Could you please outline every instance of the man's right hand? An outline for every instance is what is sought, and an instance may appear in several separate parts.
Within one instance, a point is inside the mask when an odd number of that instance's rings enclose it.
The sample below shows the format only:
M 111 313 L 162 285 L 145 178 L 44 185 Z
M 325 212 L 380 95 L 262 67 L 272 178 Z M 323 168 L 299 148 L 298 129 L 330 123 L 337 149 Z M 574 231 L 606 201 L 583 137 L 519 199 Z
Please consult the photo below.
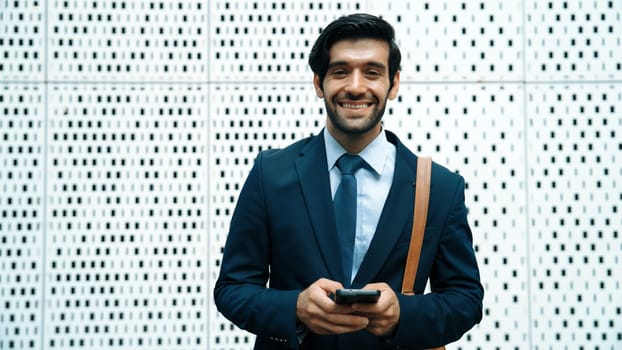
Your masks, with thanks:
M 300 293 L 297 300 L 297 304 L 296 315 L 298 320 L 305 324 L 310 331 L 317 334 L 341 334 L 354 332 L 366 328 L 369 322 L 366 317 L 354 314 L 351 305 L 338 305 L 328 296 L 335 293 L 337 289 L 343 288 L 342 283 L 322 278 L 318 280 Z

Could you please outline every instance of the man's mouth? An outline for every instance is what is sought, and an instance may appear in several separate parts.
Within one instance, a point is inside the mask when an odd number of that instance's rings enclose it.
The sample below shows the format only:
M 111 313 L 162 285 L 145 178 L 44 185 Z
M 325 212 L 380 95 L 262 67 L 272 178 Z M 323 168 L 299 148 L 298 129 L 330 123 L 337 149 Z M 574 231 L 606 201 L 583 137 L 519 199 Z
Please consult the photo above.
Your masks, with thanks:
M 365 109 L 369 107 L 370 105 L 371 104 L 363 103 L 358 104 L 352 103 L 340 103 L 341 107 L 347 109 Z

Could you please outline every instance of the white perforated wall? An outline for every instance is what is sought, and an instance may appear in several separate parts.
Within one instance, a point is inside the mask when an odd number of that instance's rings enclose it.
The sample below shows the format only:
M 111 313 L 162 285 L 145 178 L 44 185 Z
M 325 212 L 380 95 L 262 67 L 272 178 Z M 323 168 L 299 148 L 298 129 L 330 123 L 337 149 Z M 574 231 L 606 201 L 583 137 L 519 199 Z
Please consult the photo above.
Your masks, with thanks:
M 449 349 L 622 349 L 622 249 L 620 204 L 622 199 L 622 2 L 609 0 L 573 1 L 499 0 L 469 1 L 181 1 L 73 1 L 0 0 L 0 349 L 251 349 L 255 338 L 218 315 L 212 301 L 212 288 L 218 272 L 229 221 L 239 191 L 256 155 L 262 149 L 280 147 L 319 131 L 324 123 L 323 103 L 315 97 L 306 60 L 311 46 L 322 27 L 339 15 L 363 11 L 382 16 L 395 25 L 404 60 L 400 96 L 387 107 L 384 124 L 416 152 L 426 154 L 467 178 L 466 198 L 485 290 L 484 320 Z

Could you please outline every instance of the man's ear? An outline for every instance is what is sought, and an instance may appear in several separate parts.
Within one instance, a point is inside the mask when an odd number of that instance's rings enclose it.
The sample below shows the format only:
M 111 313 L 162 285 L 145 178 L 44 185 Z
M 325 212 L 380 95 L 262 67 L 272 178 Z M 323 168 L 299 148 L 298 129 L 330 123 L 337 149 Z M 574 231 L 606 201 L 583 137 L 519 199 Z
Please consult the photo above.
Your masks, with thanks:
M 400 75 L 400 71 L 398 70 L 395 74 L 395 75 L 393 79 L 393 84 L 390 90 L 389 91 L 388 98 L 391 100 L 395 99 L 397 97 L 399 89 Z
M 319 76 L 316 74 L 315 73 L 313 79 L 313 83 L 316 93 L 316 95 L 320 98 L 324 98 L 323 90 L 321 85 Z

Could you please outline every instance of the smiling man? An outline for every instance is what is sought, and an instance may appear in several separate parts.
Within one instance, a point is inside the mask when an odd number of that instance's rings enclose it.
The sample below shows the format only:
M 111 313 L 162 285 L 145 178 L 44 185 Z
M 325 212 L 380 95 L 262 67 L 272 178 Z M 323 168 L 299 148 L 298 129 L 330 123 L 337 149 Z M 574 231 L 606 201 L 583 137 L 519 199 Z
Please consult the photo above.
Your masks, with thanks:
M 427 224 L 414 291 L 416 296 L 398 294 L 404 272 L 412 225 L 417 156 L 408 150 L 393 133 L 383 129 L 381 121 L 388 101 L 396 97 L 399 89 L 401 56 L 391 25 L 380 18 L 365 14 L 355 14 L 337 19 L 324 29 L 314 45 L 309 57 L 316 94 L 326 105 L 326 127 L 317 135 L 299 141 L 283 149 L 264 151 L 259 154 L 241 192 L 232 219 L 214 295 L 219 311 L 238 326 L 257 334 L 255 349 L 369 349 L 424 348 L 443 345 L 457 340 L 481 319 L 483 293 L 464 201 L 464 178 L 437 164 L 433 163 Z M 375 302 L 337 303 L 333 296 L 342 288 L 377 290 L 381 293 Z M 423 296 L 428 278 L 432 292 Z

